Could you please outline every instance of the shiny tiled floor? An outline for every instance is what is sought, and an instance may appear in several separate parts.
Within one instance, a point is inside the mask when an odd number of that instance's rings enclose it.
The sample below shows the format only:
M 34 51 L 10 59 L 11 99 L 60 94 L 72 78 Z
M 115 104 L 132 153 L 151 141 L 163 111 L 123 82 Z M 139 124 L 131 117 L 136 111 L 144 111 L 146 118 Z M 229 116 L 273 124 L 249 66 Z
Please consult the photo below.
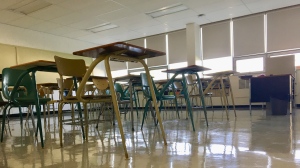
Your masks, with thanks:
M 98 129 L 93 126 L 90 127 L 89 139 L 88 143 L 81 140 L 81 132 L 79 126 L 64 125 L 64 147 L 60 149 L 57 122 L 57 117 L 49 117 L 44 124 L 45 144 L 45 148 L 41 149 L 39 141 L 37 143 L 33 137 L 33 126 L 30 124 L 26 126 L 21 131 L 18 119 L 10 120 L 9 129 L 6 129 L 5 139 L 0 148 L 1 152 L 0 157 L 0 167 L 20 167 L 27 168 L 48 167 L 60 167 L 71 168 L 82 167 L 149 168 L 188 168 L 211 167 L 270 167 L 287 168 L 300 167 L 300 125 L 298 120 L 300 120 L 299 109 L 294 109 L 293 115 L 279 116 L 267 116 L 265 111 L 261 109 L 252 110 L 252 116 L 249 115 L 249 110 L 237 110 L 237 118 L 235 118 L 231 109 L 230 114 L 230 120 L 227 122 L 225 112 L 220 110 L 214 112 L 208 111 L 209 125 L 208 129 L 205 124 L 204 116 L 202 112 L 194 112 L 196 131 L 192 132 L 191 121 L 185 119 L 185 112 L 181 113 L 181 119 L 177 119 L 175 112 L 162 112 L 163 122 L 167 138 L 168 145 L 164 146 L 161 134 L 159 128 L 154 126 L 153 119 L 149 116 L 142 131 L 139 128 L 141 124 L 141 119 L 135 122 L 135 128 L 136 132 L 132 132 L 130 123 L 128 118 L 123 120 L 126 142 L 130 159 L 125 159 L 118 127 L 112 127 L 109 122 L 101 123 Z

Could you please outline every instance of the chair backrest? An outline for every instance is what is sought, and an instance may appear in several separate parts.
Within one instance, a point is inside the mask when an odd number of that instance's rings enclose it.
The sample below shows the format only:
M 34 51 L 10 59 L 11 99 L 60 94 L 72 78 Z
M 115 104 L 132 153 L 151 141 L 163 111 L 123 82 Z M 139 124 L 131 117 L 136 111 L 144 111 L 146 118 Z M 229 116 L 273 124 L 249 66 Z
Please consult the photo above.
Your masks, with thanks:
M 68 97 L 73 96 L 73 91 L 74 86 L 73 83 L 73 79 L 71 78 L 64 79 L 62 78 L 57 78 L 58 88 L 59 86 L 59 91 L 60 99 L 64 100 L 65 97 L 70 96 Z
M 25 88 L 26 88 L 26 93 L 24 93 L 25 91 L 23 90 L 17 93 L 19 94 L 13 96 L 26 97 L 30 97 L 34 98 L 35 95 L 34 94 L 35 89 L 33 87 L 33 83 L 32 79 L 28 73 L 25 74 L 25 71 L 23 70 L 7 68 L 4 68 L 2 71 L 2 90 L 4 98 L 11 101 L 14 101 L 12 100 L 11 99 L 11 90 L 9 90 L 9 87 L 15 87 L 18 80 L 21 75 L 24 74 L 24 76 L 22 80 L 18 86 L 17 87 L 21 86 Z
M 125 98 L 126 97 L 127 97 L 124 91 L 122 86 L 120 85 L 122 84 L 116 83 L 115 82 L 114 87 L 115 91 L 120 94 L 120 98 L 121 100 Z
M 140 73 L 141 80 L 142 84 L 142 88 L 144 96 L 150 98 L 151 98 L 150 90 L 149 86 L 150 86 L 148 82 L 146 73 Z M 152 78 L 151 79 L 155 94 L 158 95 L 159 95 L 159 92 L 156 87 Z
M 82 77 L 84 76 L 86 72 L 86 68 L 85 61 L 82 59 L 68 59 L 56 56 L 54 56 L 54 57 L 56 64 L 58 72 L 61 76 L 67 76 L 78 77 Z
M 106 79 L 102 79 L 94 78 L 92 79 L 93 83 L 98 90 L 106 90 L 109 86 L 108 80 Z
M 56 62 L 57 70 L 59 74 L 60 78 L 60 82 L 59 80 L 58 83 L 60 86 L 60 92 L 63 93 L 62 97 L 64 100 L 64 97 L 71 97 L 74 89 L 74 86 L 78 84 L 77 83 L 73 83 L 73 79 L 71 78 L 76 77 L 74 78 L 82 77 L 84 76 L 86 72 L 86 68 L 85 61 L 82 59 L 69 59 L 56 56 L 54 56 L 55 62 Z M 68 92 L 65 91 L 68 90 Z

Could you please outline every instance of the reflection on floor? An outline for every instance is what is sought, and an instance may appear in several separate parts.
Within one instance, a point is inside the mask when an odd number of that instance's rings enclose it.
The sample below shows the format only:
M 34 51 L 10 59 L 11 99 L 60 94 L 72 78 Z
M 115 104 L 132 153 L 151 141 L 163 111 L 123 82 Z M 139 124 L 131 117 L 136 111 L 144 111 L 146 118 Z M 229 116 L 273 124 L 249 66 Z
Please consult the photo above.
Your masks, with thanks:
M 37 144 L 34 138 L 34 130 L 31 122 L 20 131 L 20 121 L 16 118 L 10 121 L 9 128 L 7 127 L 4 141 L 1 145 L 0 163 L 0 167 L 57 167 L 63 167 L 67 168 L 84 167 L 146 168 L 150 167 L 169 168 L 175 168 L 224 167 L 300 167 L 300 134 L 299 109 L 294 109 L 293 115 L 279 116 L 267 116 L 265 110 L 260 109 L 258 110 L 252 110 L 252 116 L 249 115 L 249 110 L 237 110 L 237 118 L 234 118 L 234 113 L 230 110 L 230 120 L 227 121 L 225 112 L 220 110 L 213 112 L 208 110 L 209 127 L 207 128 L 205 122 L 203 112 L 197 111 L 194 112 L 194 118 L 196 131 L 192 132 L 192 126 L 190 120 L 186 120 L 186 113 L 182 111 L 180 120 L 174 111 L 162 112 L 163 122 L 167 138 L 168 145 L 164 146 L 163 140 L 160 133 L 159 127 L 155 127 L 151 115 L 149 115 L 144 126 L 143 130 L 140 130 L 142 112 L 140 112 L 139 119 L 135 121 L 135 132 L 131 132 L 131 125 L 129 115 L 125 120 L 123 115 L 123 123 L 128 151 L 130 159 L 125 159 L 124 153 L 119 132 L 116 126 L 114 127 L 108 122 L 102 122 L 97 130 L 94 125 L 90 126 L 89 135 L 89 142 L 84 142 L 81 138 L 81 131 L 79 126 L 64 125 L 64 147 L 60 148 L 59 142 L 58 125 L 57 117 L 49 116 L 44 123 L 45 148 L 41 149 L 39 140 Z

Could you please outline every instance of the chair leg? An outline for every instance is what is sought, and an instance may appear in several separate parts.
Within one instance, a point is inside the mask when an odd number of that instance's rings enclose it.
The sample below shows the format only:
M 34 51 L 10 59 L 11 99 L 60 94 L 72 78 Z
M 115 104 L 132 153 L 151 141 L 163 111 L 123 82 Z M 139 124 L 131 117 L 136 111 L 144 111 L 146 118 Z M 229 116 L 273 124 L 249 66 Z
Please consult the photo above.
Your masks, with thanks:
M 9 105 L 6 105 L 4 108 L 3 112 L 2 121 L 2 125 L 1 138 L 1 142 L 3 142 L 3 137 L 5 126 L 6 112 L 7 109 Z
M 137 118 L 138 116 L 138 106 L 137 101 L 134 93 L 134 99 L 136 112 L 137 114 Z
M 85 138 L 87 143 L 88 141 L 88 132 L 89 128 L 88 123 L 88 114 L 87 110 L 88 112 L 87 107 L 87 103 L 85 103 L 83 104 L 84 108 L 84 115 L 85 129 Z
M 19 107 L 19 114 L 20 120 L 20 124 L 23 125 L 23 120 L 21 107 L 19 105 L 18 109 Z M 11 109 L 10 107 L 9 111 Z
M 58 105 L 58 117 L 59 123 L 58 121 L 59 125 L 59 130 L 60 144 L 61 148 L 63 146 L 62 139 L 62 111 L 63 103 L 60 102 Z
M 146 114 L 148 110 L 149 103 L 152 101 L 150 99 L 146 102 L 144 111 L 143 116 L 141 128 L 142 130 L 144 122 L 146 115 Z

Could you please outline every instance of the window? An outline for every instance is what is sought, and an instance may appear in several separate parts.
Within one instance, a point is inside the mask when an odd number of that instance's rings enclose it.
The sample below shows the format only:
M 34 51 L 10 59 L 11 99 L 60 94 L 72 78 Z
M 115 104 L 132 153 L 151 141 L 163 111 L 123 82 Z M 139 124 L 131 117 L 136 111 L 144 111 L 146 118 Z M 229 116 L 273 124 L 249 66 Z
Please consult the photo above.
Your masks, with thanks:
M 258 57 L 254 58 L 244 59 L 236 60 L 236 71 L 240 73 L 244 73 L 259 72 L 263 72 L 264 68 L 264 58 L 262 57 Z
M 296 53 L 295 56 L 295 66 L 300 66 L 300 53 Z
M 209 68 L 212 70 L 205 71 L 202 73 L 206 74 L 218 72 L 232 70 L 232 57 L 230 56 L 226 57 L 224 57 L 209 59 L 203 60 L 203 66 L 207 68 Z
M 121 70 L 111 71 L 112 77 L 114 78 L 127 75 L 128 73 L 127 74 L 127 69 L 123 69 L 125 70 Z
M 181 62 L 177 63 L 169 64 L 169 69 L 173 69 L 185 67 L 187 66 L 187 62 Z M 167 74 L 169 75 L 169 79 L 170 78 L 175 74 Z M 175 78 L 183 78 L 181 77 L 183 76 L 179 75 Z
M 150 70 L 150 74 L 153 78 L 153 80 L 162 80 L 167 79 L 167 73 L 165 72 L 161 72 L 167 70 L 165 69 L 157 69 L 155 70 Z

